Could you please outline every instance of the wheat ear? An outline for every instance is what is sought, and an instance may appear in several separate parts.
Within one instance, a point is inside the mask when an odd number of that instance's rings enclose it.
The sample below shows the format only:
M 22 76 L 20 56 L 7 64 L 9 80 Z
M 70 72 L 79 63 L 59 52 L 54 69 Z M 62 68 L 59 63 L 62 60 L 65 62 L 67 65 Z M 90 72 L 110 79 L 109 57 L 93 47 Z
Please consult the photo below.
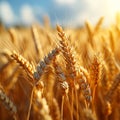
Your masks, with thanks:
M 22 56 L 15 51 L 14 50 L 11 56 L 13 59 L 17 61 L 20 65 L 21 67 L 22 65 L 22 67 L 27 73 L 30 77 L 32 77 L 35 70 L 34 71 L 35 68 L 33 64 L 29 64 L 31 63 L 28 61 Z M 35 81 L 29 81 L 33 83 Z M 32 79 L 31 78 L 31 80 L 32 80 Z
M 91 65 L 90 70 L 89 74 L 90 73 L 91 82 L 90 80 L 91 84 L 90 83 L 91 87 L 92 88 L 93 88 L 92 94 L 93 98 L 93 102 L 94 102 L 96 89 L 98 85 L 98 83 L 100 79 L 101 65 L 99 60 L 97 56 L 94 56 L 94 58 Z
M 64 117 L 63 116 L 64 103 L 65 97 L 66 96 L 68 95 L 69 87 L 68 83 L 65 81 L 64 81 L 60 83 L 59 86 L 62 91 L 62 97 L 61 110 L 61 120 L 63 120 Z
M 114 53 L 115 49 L 115 48 L 114 35 L 114 34 L 112 30 L 109 31 L 110 39 L 109 38 L 110 42 L 110 46 L 113 53 Z
M 10 99 L 6 94 L 3 89 L 1 85 L 0 86 L 0 102 L 3 103 L 3 104 L 6 108 L 7 109 L 15 116 L 16 116 L 17 110 L 16 106 L 12 101 L 11 99 L 10 101 Z
M 109 101 L 105 101 L 104 109 L 104 113 L 107 120 L 108 118 L 108 117 L 112 112 L 112 107 L 110 102 Z
M 99 31 L 100 27 L 102 24 L 104 20 L 104 17 L 101 17 L 98 21 L 94 29 L 94 33 L 97 33 Z
M 63 114 L 64 110 L 63 112 L 63 108 L 65 100 L 67 100 L 66 108 L 67 106 L 70 111 L 70 118 L 73 120 L 73 98 L 72 101 L 72 105 L 70 105 L 69 96 L 68 98 L 69 89 L 69 85 L 67 81 L 67 78 L 61 67 L 62 66 L 58 66 L 60 65 L 56 62 L 56 58 L 53 62 L 53 64 L 55 71 L 57 81 L 57 85 L 59 89 L 58 90 L 61 94 L 62 95 L 61 110 L 61 120 L 62 120 L 64 115 Z
M 8 30 L 8 32 L 11 38 L 12 43 L 14 43 L 14 45 L 17 39 L 17 37 L 16 30 L 13 28 L 12 28 Z
M 90 69 L 90 77 L 92 82 L 93 80 L 93 86 L 97 85 L 98 84 L 99 76 L 100 78 L 100 73 L 101 65 L 99 60 L 97 56 L 95 55 L 91 64 Z
M 93 49 L 94 47 L 93 39 L 94 31 L 94 30 L 92 26 L 89 22 L 86 21 L 85 24 L 87 30 L 88 36 L 88 41 L 92 47 Z
M 104 58 L 108 68 L 109 73 L 108 74 L 110 81 L 110 83 L 115 76 L 117 72 L 118 74 L 119 69 L 116 62 L 114 55 L 110 48 L 109 48 L 104 45 L 103 46 L 103 53 L 104 51 L 103 55 L 104 53 Z
M 86 120 L 97 120 L 96 116 L 92 113 L 91 109 L 84 109 L 83 112 L 83 118 Z
M 85 98 L 87 105 L 86 107 L 91 103 L 92 99 L 90 86 L 89 86 L 87 74 L 86 75 L 84 71 L 87 71 L 82 67 L 80 67 L 78 73 L 78 75 L 76 79 L 79 85 L 83 95 Z
M 36 68 L 36 70 L 33 74 L 34 79 L 38 81 L 43 73 L 44 73 L 44 71 L 47 65 L 49 65 L 51 62 L 59 52 L 59 50 L 60 49 L 56 48 L 54 49 L 50 52 L 49 53 L 48 55 L 44 57 L 44 59 L 40 61 L 40 62 Z
M 57 77 L 57 82 L 61 82 L 66 80 L 66 77 L 62 70 L 62 69 L 56 61 L 56 59 L 53 60 L 53 66 L 55 71 L 56 79 Z
M 33 104 L 32 102 L 33 107 L 40 116 L 42 120 L 52 120 L 51 116 L 50 115 L 50 110 L 46 100 L 47 99 L 43 97 L 43 95 L 44 85 L 42 81 L 38 81 L 36 85 L 34 86 L 33 95 Z
M 40 40 L 38 30 L 36 26 L 34 24 L 31 29 L 33 37 L 33 41 L 35 46 L 36 54 L 37 54 L 39 59 L 40 56 L 43 56 L 42 47 L 39 43 L 39 38 Z
M 60 120 L 60 112 L 58 104 L 56 99 L 54 98 L 50 100 L 49 99 L 48 104 L 50 102 L 49 106 L 50 110 L 50 114 L 52 118 L 52 119 L 56 120 Z
M 59 39 L 59 44 L 61 45 L 59 45 L 61 49 L 61 53 L 62 52 L 66 62 L 66 68 L 68 72 L 70 79 L 68 82 L 69 82 L 72 88 L 74 85 L 74 81 L 76 74 L 75 62 L 75 58 L 74 57 L 71 49 L 69 45 L 68 44 L 68 39 L 65 33 L 62 28 L 63 27 L 57 26 L 57 28 L 58 34 L 61 39 L 60 41 Z
M 111 102 L 113 94 L 114 94 L 117 89 L 117 88 L 120 84 L 120 74 L 116 75 L 116 76 L 112 84 L 110 89 L 106 95 L 107 102 L 108 101 L 110 101 Z
M 93 30 L 93 26 L 87 21 L 86 20 L 85 24 L 88 34 L 90 37 L 91 38 L 92 38 Z

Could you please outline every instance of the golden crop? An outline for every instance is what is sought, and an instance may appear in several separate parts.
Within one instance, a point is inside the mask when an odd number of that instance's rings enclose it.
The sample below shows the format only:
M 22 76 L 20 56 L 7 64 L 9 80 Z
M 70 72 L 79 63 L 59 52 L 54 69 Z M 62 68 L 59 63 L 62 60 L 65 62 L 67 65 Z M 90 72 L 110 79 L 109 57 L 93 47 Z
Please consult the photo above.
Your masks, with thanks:
M 47 22 L 43 27 L 37 24 L 34 25 L 30 28 L 14 28 L 5 29 L 2 25 L 0 28 L 0 120 L 68 120 L 120 120 L 120 26 L 119 22 L 106 28 L 102 27 L 103 16 L 94 27 L 89 22 L 85 22 L 85 27 L 76 29 L 64 28 L 64 31 L 61 26 L 57 25 L 56 29 L 53 29 Z

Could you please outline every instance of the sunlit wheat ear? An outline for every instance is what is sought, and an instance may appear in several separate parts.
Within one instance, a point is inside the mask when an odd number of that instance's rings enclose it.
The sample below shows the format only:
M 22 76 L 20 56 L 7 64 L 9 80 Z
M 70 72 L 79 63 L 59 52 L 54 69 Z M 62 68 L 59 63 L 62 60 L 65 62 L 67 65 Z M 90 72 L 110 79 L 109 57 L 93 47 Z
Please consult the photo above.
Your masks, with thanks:
M 62 28 L 63 27 L 57 26 L 57 28 L 58 34 L 61 39 L 60 41 L 59 39 L 59 45 L 61 49 L 60 49 L 65 59 L 66 63 L 66 68 L 70 78 L 71 78 L 69 82 L 70 82 L 70 85 L 71 87 L 74 86 L 74 79 L 76 75 L 75 60 L 74 55 L 73 57 L 73 53 L 68 43 L 69 41 L 67 37 Z
M 85 98 L 85 100 L 87 104 L 91 103 L 92 100 L 91 91 L 88 81 L 88 77 L 86 75 L 84 71 L 84 68 L 80 67 L 82 68 L 79 68 L 78 77 L 76 78 L 78 83 L 83 95 Z
M 24 70 L 28 73 L 29 76 L 30 74 L 30 78 L 33 74 L 34 72 L 34 68 L 35 69 L 33 64 L 29 64 L 31 63 L 24 58 L 24 57 L 17 53 L 18 52 L 13 51 L 12 55 L 11 56 L 13 59 L 17 61 L 20 65 L 21 66 L 22 66 Z
M 66 77 L 62 70 L 61 66 L 59 66 L 59 65 L 56 61 L 56 59 L 53 60 L 53 65 L 56 76 L 58 82 L 61 82 L 66 80 Z
M 63 120 L 64 116 L 63 118 L 63 108 L 64 110 L 63 106 L 64 108 L 64 103 L 65 95 L 68 95 L 69 90 L 69 86 L 67 82 L 65 81 L 58 83 L 61 91 L 62 93 L 62 97 L 61 110 L 61 120 Z
M 44 73 L 44 71 L 48 64 L 49 65 L 50 64 L 52 60 L 56 57 L 57 54 L 58 56 L 59 50 L 60 49 L 56 48 L 54 49 L 50 52 L 49 52 L 47 56 L 46 55 L 42 61 L 40 61 L 40 62 L 36 68 L 36 70 L 33 75 L 34 79 L 38 81 L 43 73 Z
M 111 83 L 112 79 L 113 78 L 114 78 L 116 74 L 117 74 L 119 70 L 117 64 L 113 53 L 109 47 L 104 45 L 102 46 L 104 58 L 109 71 L 108 76 L 109 76 L 109 80 Z
M 36 107 L 39 107 L 37 108 L 35 108 L 38 112 L 39 115 L 38 116 L 40 115 L 40 118 L 43 120 L 52 120 L 52 119 L 50 115 L 50 111 L 49 107 L 45 98 L 39 98 L 39 101 L 37 101 L 39 105 L 40 106 L 37 105 Z M 35 107 L 35 106 L 34 106 L 34 107 Z
M 38 81 L 35 87 L 35 88 L 37 95 L 42 97 L 43 92 L 44 88 L 44 83 L 42 81 Z M 34 90 L 34 92 L 35 92 L 35 91 Z
M 94 29 L 94 33 L 97 33 L 99 30 L 104 20 L 104 17 L 101 17 L 98 21 Z
M 114 34 L 112 30 L 109 31 L 110 40 L 109 38 L 110 42 L 110 46 L 113 53 L 114 53 L 115 49 L 115 43 L 114 38 Z
M 55 120 L 60 120 L 60 110 L 56 99 L 54 98 L 52 98 L 52 99 L 48 101 L 50 110 L 50 114 L 52 118 L 52 120 L 54 119 Z M 49 102 L 50 102 L 50 103 L 49 104 Z
M 91 64 L 89 74 L 90 72 L 90 84 L 92 89 L 93 87 L 93 89 L 92 93 L 93 91 L 92 95 L 94 100 L 96 89 L 96 88 L 100 79 L 101 66 L 100 61 L 97 56 L 94 56 L 93 60 Z
M 43 53 L 41 44 L 39 43 L 40 39 L 37 27 L 34 25 L 33 25 L 31 29 L 33 37 L 33 41 L 35 46 L 36 54 L 38 55 L 38 59 L 40 56 L 43 56 Z
M 91 35 L 91 38 L 94 30 L 92 25 L 87 21 L 85 22 L 85 26 L 90 37 Z
M 100 75 L 99 77 L 100 73 L 100 68 L 101 70 L 100 66 L 101 68 L 100 64 L 101 66 L 100 61 L 96 55 L 95 55 L 91 64 L 90 69 L 90 74 L 91 82 L 92 80 L 95 86 L 98 82 Z
M 50 115 L 50 110 L 46 100 L 42 95 L 44 87 L 44 85 L 42 81 L 38 81 L 36 85 L 33 90 L 33 104 L 32 104 L 35 111 L 39 114 L 41 119 L 44 120 L 52 120 L 51 116 Z
M 97 120 L 96 116 L 94 114 L 91 110 L 92 109 L 83 109 L 83 114 L 84 120 Z
M 110 102 L 109 101 L 105 101 L 104 109 L 104 113 L 106 117 L 107 118 L 112 112 L 112 107 Z
M 116 92 L 117 88 L 120 84 L 120 74 L 116 75 L 116 77 L 114 79 L 110 89 L 106 95 L 106 100 L 112 102 L 113 97 L 112 99 L 114 93 Z
M 15 43 L 17 39 L 17 35 L 15 30 L 16 29 L 12 28 L 7 31 L 9 32 L 11 39 L 12 43 Z
M 1 84 L 0 87 L 0 102 L 3 103 L 3 104 L 6 108 L 7 109 L 14 115 L 17 113 L 17 109 L 15 105 L 12 101 L 11 99 L 10 101 L 10 99 L 5 93 L 1 87 Z
M 94 47 L 93 39 L 94 29 L 90 23 L 86 21 L 85 24 L 87 30 L 88 36 L 88 41 L 92 47 L 93 49 Z
M 65 119 L 64 118 L 64 106 L 65 106 L 64 102 L 66 97 L 68 98 L 69 86 L 67 82 L 66 81 L 65 82 L 66 78 L 64 74 L 58 65 L 56 68 L 57 73 L 56 71 L 57 80 L 58 80 L 57 86 L 59 91 L 60 91 L 62 98 L 61 107 L 61 111 L 60 109 L 61 113 L 60 116 L 61 114 L 61 120 Z M 69 101 L 68 100 L 68 102 L 69 102 Z M 68 106 L 67 105 L 67 107 L 68 107 Z
M 69 106 L 67 106 L 69 109 L 71 113 L 71 119 L 72 117 L 73 109 L 70 105 L 68 95 L 69 89 L 69 85 L 66 80 L 66 77 L 63 71 L 62 70 L 61 66 L 59 66 L 59 65 L 54 59 L 53 64 L 55 71 L 57 82 L 58 89 L 62 96 L 61 109 L 61 120 L 63 120 L 63 113 L 64 111 L 63 110 L 65 97 L 67 100 L 68 104 L 67 105 Z
M 108 80 L 108 68 L 104 60 L 103 60 L 101 64 L 101 68 L 100 77 L 100 84 L 102 87 L 103 91 L 105 91 L 104 96 L 105 94 L 109 88 L 109 84 L 110 84 Z
M 89 69 L 89 66 L 91 62 L 91 58 L 92 54 L 91 55 L 92 51 L 92 49 L 90 45 L 91 44 L 86 44 L 86 41 L 81 47 L 80 49 L 79 47 L 80 51 L 79 49 L 80 53 L 82 63 L 81 61 L 81 63 L 85 68 Z M 90 50 L 91 52 L 89 52 Z
M 61 81 L 59 84 L 59 86 L 63 95 L 63 96 L 68 94 L 69 90 L 69 86 L 67 82 L 65 81 Z

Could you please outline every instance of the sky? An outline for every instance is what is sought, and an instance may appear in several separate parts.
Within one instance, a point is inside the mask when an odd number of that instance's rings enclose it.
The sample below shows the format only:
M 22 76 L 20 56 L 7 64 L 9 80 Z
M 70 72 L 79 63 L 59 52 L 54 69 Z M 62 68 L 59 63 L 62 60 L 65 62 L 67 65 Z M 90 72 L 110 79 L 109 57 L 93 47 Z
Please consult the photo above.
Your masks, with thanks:
M 115 17 L 116 13 L 120 12 L 120 0 L 0 0 L 0 21 L 6 25 L 10 26 L 15 25 L 30 25 L 37 22 L 42 24 L 44 15 L 45 16 L 49 16 L 51 23 L 54 27 L 56 24 L 60 24 L 60 25 L 73 27 L 80 26 L 84 24 L 85 20 L 89 20 L 92 24 L 95 24 L 98 20 L 99 18 L 103 16 L 105 19 L 104 23 L 107 24 L 112 23 L 115 19 Z

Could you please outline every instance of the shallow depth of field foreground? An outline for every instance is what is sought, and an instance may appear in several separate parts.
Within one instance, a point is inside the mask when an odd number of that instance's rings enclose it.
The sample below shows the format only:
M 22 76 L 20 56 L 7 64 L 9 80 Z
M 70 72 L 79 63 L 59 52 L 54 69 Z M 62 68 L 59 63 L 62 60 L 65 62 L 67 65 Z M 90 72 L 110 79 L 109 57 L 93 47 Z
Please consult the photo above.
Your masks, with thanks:
M 120 21 L 116 19 L 116 23 L 112 24 L 106 28 L 103 27 L 104 18 L 100 18 L 94 26 L 89 22 L 86 21 L 82 28 L 72 29 L 64 28 L 58 24 L 54 30 L 46 19 L 44 26 L 35 24 L 30 27 L 12 27 L 8 29 L 3 26 L 0 27 L 0 120 L 120 120 Z

